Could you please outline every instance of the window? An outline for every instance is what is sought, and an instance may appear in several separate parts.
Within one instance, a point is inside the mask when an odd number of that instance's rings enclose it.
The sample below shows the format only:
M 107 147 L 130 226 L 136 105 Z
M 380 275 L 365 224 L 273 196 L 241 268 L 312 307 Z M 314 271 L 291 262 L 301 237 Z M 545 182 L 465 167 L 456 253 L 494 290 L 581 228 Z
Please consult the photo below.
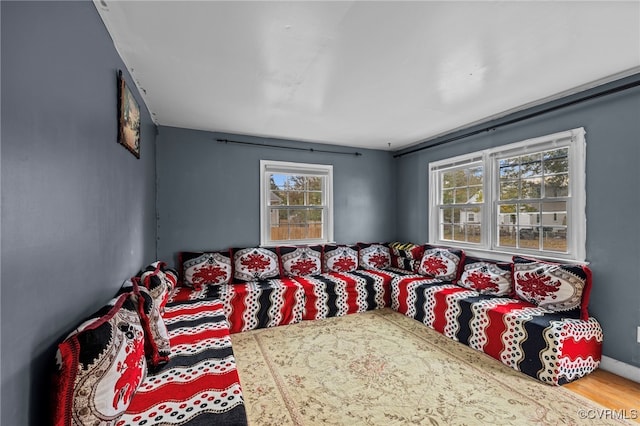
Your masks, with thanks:
M 514 254 L 527 254 L 542 257 L 584 261 L 586 236 L 585 149 L 584 129 L 580 128 L 458 157 L 430 163 L 430 242 L 458 246 L 476 255 L 488 255 L 505 259 Z
M 323 165 L 283 162 L 260 160 L 261 172 L 261 245 L 275 245 L 287 242 L 296 244 L 323 243 L 333 241 L 332 176 L 333 169 L 332 165 Z

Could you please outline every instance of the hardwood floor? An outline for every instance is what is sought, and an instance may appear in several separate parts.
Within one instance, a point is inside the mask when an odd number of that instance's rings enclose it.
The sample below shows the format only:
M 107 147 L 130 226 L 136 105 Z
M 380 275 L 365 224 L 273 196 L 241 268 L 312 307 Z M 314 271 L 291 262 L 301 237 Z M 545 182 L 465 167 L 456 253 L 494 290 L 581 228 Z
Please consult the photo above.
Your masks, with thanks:
M 606 371 L 599 369 L 591 374 L 583 378 L 563 386 L 566 389 L 576 393 L 595 402 L 615 411 L 613 414 L 621 415 L 640 424 L 640 384 L 621 377 Z

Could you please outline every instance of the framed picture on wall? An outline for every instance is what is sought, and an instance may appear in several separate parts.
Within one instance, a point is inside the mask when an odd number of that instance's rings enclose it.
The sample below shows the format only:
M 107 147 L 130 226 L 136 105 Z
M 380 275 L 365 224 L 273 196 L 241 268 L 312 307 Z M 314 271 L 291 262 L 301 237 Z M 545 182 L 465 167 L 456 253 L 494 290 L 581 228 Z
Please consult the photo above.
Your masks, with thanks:
M 130 151 L 136 158 L 140 159 L 140 110 L 136 101 L 126 83 L 121 70 L 118 73 L 118 142 Z

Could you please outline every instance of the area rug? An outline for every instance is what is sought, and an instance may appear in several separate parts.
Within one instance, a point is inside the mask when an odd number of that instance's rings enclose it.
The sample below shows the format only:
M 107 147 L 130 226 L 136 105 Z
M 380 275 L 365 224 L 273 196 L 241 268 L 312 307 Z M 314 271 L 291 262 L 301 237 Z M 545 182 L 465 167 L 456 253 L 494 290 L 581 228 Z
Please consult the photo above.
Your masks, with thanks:
M 231 336 L 250 425 L 519 425 L 631 424 L 622 419 L 597 418 L 604 408 L 562 388 L 546 385 L 513 370 L 484 354 L 447 338 L 416 321 L 389 309 L 240 333 Z

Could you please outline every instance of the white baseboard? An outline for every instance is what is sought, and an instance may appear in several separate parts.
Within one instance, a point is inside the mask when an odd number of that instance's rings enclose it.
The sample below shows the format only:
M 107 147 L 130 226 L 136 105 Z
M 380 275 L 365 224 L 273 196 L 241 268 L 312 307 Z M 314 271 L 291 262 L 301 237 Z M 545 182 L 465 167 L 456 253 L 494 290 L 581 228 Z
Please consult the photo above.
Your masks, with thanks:
M 633 381 L 640 383 L 640 368 L 617 360 L 603 355 L 601 358 L 600 368 Z

